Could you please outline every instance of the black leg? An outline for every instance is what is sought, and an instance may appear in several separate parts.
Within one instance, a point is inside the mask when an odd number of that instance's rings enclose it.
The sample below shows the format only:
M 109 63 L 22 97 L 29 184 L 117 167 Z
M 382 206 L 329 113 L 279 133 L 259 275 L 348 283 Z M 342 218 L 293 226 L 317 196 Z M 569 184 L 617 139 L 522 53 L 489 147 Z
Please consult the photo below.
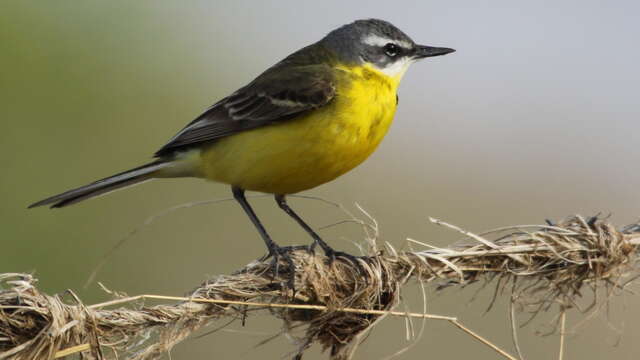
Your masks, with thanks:
M 320 245 L 330 262 L 334 261 L 337 255 L 347 258 L 359 267 L 364 272 L 356 256 L 351 255 L 343 252 L 338 252 L 334 250 L 325 242 L 321 239 L 319 235 L 294 212 L 289 206 L 286 201 L 285 195 L 275 195 L 275 199 L 280 208 L 286 212 L 291 217 L 313 238 L 314 242 L 310 247 L 312 253 L 316 245 Z
M 323 250 L 327 256 L 333 255 L 335 253 L 333 249 L 325 242 L 321 238 L 311 227 L 307 224 L 291 209 L 287 203 L 284 195 L 275 195 L 275 199 L 279 207 L 287 213 L 291 217 L 313 238 L 314 242 L 310 247 L 312 253 L 316 245 L 320 245 Z
M 247 201 L 244 195 L 244 189 L 233 186 L 232 189 L 234 197 L 239 203 L 257 229 L 264 241 L 269 252 L 267 256 L 262 259 L 265 260 L 271 257 L 273 258 L 274 278 L 278 276 L 280 259 L 285 260 L 289 268 L 289 272 L 288 287 L 295 291 L 294 285 L 295 281 L 295 266 L 289 252 L 292 248 L 288 247 L 280 247 L 274 242 L 268 234 L 248 202 Z
M 232 190 L 234 198 L 236 199 L 252 222 L 258 231 L 265 243 L 271 257 L 275 254 L 280 247 L 273 241 L 260 221 L 254 211 L 250 205 L 247 201 L 244 194 L 245 190 L 238 187 L 233 186 Z

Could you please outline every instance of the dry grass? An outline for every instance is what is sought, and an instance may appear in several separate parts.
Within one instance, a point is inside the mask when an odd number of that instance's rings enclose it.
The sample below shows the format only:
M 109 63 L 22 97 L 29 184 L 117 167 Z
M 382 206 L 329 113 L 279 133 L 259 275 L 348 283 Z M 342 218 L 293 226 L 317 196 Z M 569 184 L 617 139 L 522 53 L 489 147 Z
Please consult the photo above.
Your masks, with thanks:
M 429 248 L 421 251 L 397 252 L 391 248 L 360 258 L 358 267 L 341 257 L 330 265 L 322 255 L 312 256 L 303 250 L 292 250 L 294 269 L 282 262 L 276 275 L 270 262 L 253 262 L 235 273 L 216 277 L 198 286 L 186 299 L 166 305 L 144 306 L 134 300 L 151 296 L 118 299 L 86 307 L 71 291 L 65 299 L 41 293 L 35 286 L 36 279 L 24 274 L 0 274 L 0 359 L 51 359 L 78 351 L 84 359 L 126 359 L 157 359 L 195 331 L 222 319 L 244 319 L 250 312 L 267 309 L 273 315 L 283 320 L 288 329 L 304 327 L 304 334 L 297 342 L 294 359 L 301 359 L 304 351 L 315 342 L 321 344 L 333 360 L 350 359 L 362 335 L 399 303 L 401 287 L 411 279 L 435 285 L 439 288 L 464 285 L 474 281 L 495 281 L 497 296 L 506 289 L 519 310 L 536 314 L 557 304 L 561 313 L 572 307 L 584 312 L 593 311 L 611 295 L 631 282 L 637 273 L 636 261 L 640 242 L 640 224 L 634 224 L 618 230 L 605 219 L 573 217 L 554 225 L 519 226 L 498 229 L 485 234 L 475 235 L 437 220 L 432 221 L 464 234 L 466 239 L 446 248 Z M 605 297 L 595 296 L 592 306 L 580 307 L 576 300 L 586 290 Z M 292 274 L 295 278 L 295 293 L 285 285 Z M 462 327 L 454 318 L 439 317 Z M 157 297 L 172 301 L 179 298 Z

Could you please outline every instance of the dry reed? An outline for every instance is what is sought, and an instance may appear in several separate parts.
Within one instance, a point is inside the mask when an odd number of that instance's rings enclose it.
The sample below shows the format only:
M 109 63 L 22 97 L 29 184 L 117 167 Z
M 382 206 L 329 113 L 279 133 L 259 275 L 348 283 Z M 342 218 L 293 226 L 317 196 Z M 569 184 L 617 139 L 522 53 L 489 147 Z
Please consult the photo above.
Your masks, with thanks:
M 333 360 L 350 360 L 362 334 L 398 304 L 402 285 L 411 279 L 435 285 L 440 288 L 496 279 L 497 290 L 504 289 L 508 283 L 512 301 L 520 305 L 520 309 L 535 314 L 557 304 L 562 311 L 572 307 L 584 312 L 593 311 L 594 306 L 580 307 L 577 299 L 585 290 L 598 293 L 601 288 L 607 296 L 627 286 L 637 273 L 637 258 L 640 241 L 640 223 L 617 229 L 605 219 L 573 216 L 557 224 L 506 227 L 479 235 L 471 234 L 451 225 L 432 219 L 436 223 L 465 234 L 465 239 L 446 248 L 429 247 L 420 251 L 397 252 L 390 247 L 359 258 L 357 266 L 341 257 L 330 265 L 322 255 L 312 256 L 302 249 L 291 249 L 294 268 L 282 261 L 276 274 L 270 261 L 255 261 L 233 274 L 218 276 L 200 285 L 183 300 L 164 305 L 145 306 L 135 300 L 152 296 L 118 299 L 90 306 L 83 304 L 70 290 L 65 298 L 43 294 L 37 288 L 35 278 L 25 274 L 0 274 L 0 359 L 53 359 L 78 352 L 83 359 L 125 359 L 157 359 L 194 332 L 221 319 L 242 319 L 255 309 L 267 309 L 290 329 L 304 327 L 304 333 L 295 344 L 294 359 L 301 359 L 304 351 L 315 342 L 321 344 Z M 290 276 L 294 276 L 295 292 L 286 286 Z M 439 317 L 460 326 L 454 318 Z M 155 297 L 167 300 L 180 299 L 171 297 Z M 599 301 L 600 297 L 594 296 L 594 305 Z

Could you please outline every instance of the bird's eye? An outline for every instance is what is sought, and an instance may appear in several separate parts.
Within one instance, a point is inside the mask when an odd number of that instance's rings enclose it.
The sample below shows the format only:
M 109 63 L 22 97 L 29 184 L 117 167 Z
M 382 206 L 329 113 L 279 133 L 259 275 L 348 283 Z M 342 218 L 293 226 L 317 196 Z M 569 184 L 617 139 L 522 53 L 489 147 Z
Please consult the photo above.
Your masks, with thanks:
M 383 48 L 386 54 L 391 57 L 394 57 L 398 55 L 400 51 L 400 49 L 396 44 L 392 43 L 387 43 Z

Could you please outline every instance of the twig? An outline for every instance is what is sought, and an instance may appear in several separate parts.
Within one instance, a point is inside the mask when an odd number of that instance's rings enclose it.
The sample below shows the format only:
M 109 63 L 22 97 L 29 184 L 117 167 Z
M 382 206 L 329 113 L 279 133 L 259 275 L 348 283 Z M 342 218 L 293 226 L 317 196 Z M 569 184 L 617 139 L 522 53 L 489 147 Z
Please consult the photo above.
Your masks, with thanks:
M 145 299 L 180 301 L 221 304 L 241 305 L 259 307 L 313 310 L 326 311 L 330 309 L 326 306 L 297 304 L 281 304 L 223 300 L 205 299 L 197 299 L 184 297 L 144 294 L 92 305 L 86 308 L 97 309 L 109 306 L 119 305 Z M 459 322 L 457 318 L 448 316 L 409 312 L 355 309 L 353 308 L 338 308 L 331 311 L 348 313 L 378 315 L 385 315 L 447 321 L 474 338 L 506 358 L 512 360 L 517 360 L 512 356 L 481 336 Z M 88 344 L 82 344 L 77 346 L 71 347 L 60 351 L 56 353 L 55 358 L 57 358 L 88 350 L 91 346 Z
M 509 304 L 509 316 L 511 325 L 512 333 L 512 338 L 519 360 L 525 360 L 525 359 L 520 348 L 519 343 L 517 332 L 517 324 L 515 310 L 515 304 L 517 300 L 515 297 L 516 285 L 516 280 L 514 279 L 511 291 L 511 300 Z
M 145 299 L 180 301 L 199 303 L 226 304 L 227 305 L 240 305 L 269 308 L 284 308 L 289 309 L 312 310 L 325 311 L 329 310 L 339 312 L 359 314 L 380 315 L 387 315 L 404 317 L 421 318 L 436 320 L 444 320 L 453 322 L 458 320 L 454 317 L 411 312 L 390 311 L 350 308 L 345 308 L 329 309 L 329 307 L 320 305 L 267 303 L 257 302 L 239 301 L 216 299 L 207 299 L 184 297 L 147 294 L 134 296 L 87 306 L 90 309 L 98 309 L 110 306 L 119 305 Z
M 510 360 L 517 360 L 516 358 L 509 354 L 492 343 L 466 327 L 457 321 L 453 321 L 452 323 L 461 330 L 473 337 L 475 339 L 492 349 L 502 356 Z
M 564 343 L 566 334 L 565 330 L 566 322 L 566 311 L 562 310 L 561 315 L 560 326 L 561 324 L 560 331 L 560 340 L 559 351 L 559 355 L 558 360 L 563 360 L 564 358 Z
M 90 344 L 86 343 L 70 347 L 62 350 L 55 353 L 54 358 L 56 359 L 71 355 L 77 353 L 85 351 L 90 350 L 91 346 Z

